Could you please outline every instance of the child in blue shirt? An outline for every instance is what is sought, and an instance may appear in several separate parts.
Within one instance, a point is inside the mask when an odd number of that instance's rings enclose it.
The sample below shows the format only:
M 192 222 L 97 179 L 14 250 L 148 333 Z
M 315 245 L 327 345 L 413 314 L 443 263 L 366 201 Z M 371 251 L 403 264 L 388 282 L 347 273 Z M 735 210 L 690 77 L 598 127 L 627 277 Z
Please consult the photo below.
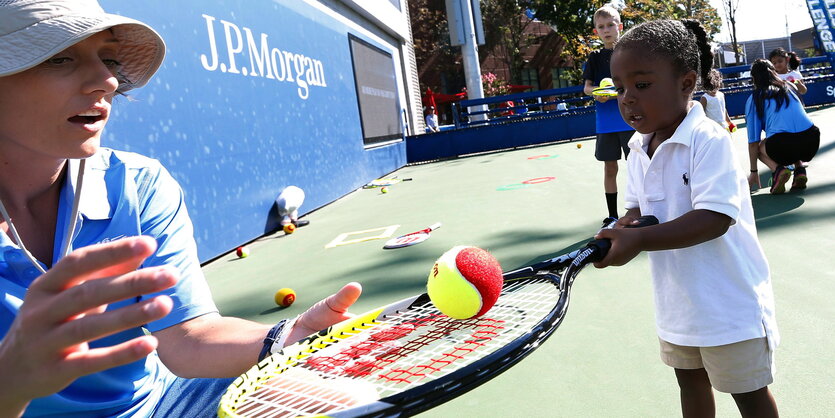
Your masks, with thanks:
M 803 162 L 810 161 L 817 153 L 820 141 L 820 131 L 812 122 L 806 113 L 803 105 L 793 89 L 784 81 L 779 78 L 770 60 L 758 59 L 752 64 L 751 73 L 754 91 L 746 102 L 746 117 L 751 171 L 749 177 L 749 186 L 761 188 L 757 167 L 758 158 L 772 171 L 770 193 L 775 194 L 785 193 L 785 185 L 792 174 L 785 166 L 794 164 L 794 179 L 791 187 L 792 191 L 805 189 L 808 178 Z M 760 137 L 764 130 L 766 138 L 761 141 Z
M 610 59 L 615 45 L 623 28 L 618 11 L 610 6 L 605 6 L 598 9 L 593 16 L 594 32 L 600 37 L 604 44 L 604 48 L 591 53 L 585 66 L 583 76 L 585 80 L 584 93 L 595 97 L 596 117 L 596 130 L 597 136 L 595 154 L 596 160 L 604 162 L 604 189 L 607 205 L 608 215 L 603 221 L 604 227 L 618 218 L 617 187 L 618 159 L 620 160 L 622 150 L 624 158 L 628 157 L 629 150 L 627 144 L 634 131 L 623 119 L 618 111 L 617 100 L 613 97 L 602 95 L 593 95 L 592 90 L 600 85 L 602 80 L 611 77 L 610 68 Z

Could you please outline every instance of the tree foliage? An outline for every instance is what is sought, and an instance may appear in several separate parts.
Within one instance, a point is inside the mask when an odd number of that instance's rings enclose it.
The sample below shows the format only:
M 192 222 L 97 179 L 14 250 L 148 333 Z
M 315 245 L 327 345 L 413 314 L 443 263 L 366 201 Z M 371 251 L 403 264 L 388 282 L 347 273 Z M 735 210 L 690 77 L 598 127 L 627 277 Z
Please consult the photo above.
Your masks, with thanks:
M 525 32 L 531 21 L 526 15 L 526 11 L 534 12 L 534 18 L 550 26 L 564 41 L 562 56 L 574 66 L 572 83 L 579 84 L 581 75 L 580 69 L 591 51 L 601 46 L 599 39 L 593 33 L 592 17 L 595 11 L 608 1 L 600 0 L 481 0 L 481 9 L 486 43 L 478 48 L 481 61 L 489 54 L 505 61 L 511 75 L 511 82 L 518 82 L 521 70 L 525 68 L 524 51 L 538 40 Z M 447 74 L 458 80 L 463 80 L 459 47 L 450 46 L 444 0 L 409 0 L 416 57 L 421 78 L 424 71 L 434 71 Z M 701 22 L 710 36 L 717 34 L 721 28 L 721 19 L 718 11 L 709 4 L 709 0 L 625 0 L 625 6 L 620 11 L 625 29 L 646 21 L 658 19 L 695 19 Z M 728 3 L 738 3 L 739 0 L 722 0 Z

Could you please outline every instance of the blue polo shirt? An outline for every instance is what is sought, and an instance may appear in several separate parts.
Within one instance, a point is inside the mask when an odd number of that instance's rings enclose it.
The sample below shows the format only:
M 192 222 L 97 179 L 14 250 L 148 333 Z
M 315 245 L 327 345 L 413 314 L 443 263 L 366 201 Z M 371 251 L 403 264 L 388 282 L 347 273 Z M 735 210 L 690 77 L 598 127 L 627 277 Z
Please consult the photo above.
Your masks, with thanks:
M 142 267 L 169 265 L 179 270 L 181 277 L 175 286 L 161 293 L 170 296 L 175 304 L 172 312 L 164 318 L 145 325 L 146 329 L 153 332 L 201 315 L 217 311 L 199 264 L 192 224 L 186 210 L 182 191 L 178 184 L 158 161 L 135 154 L 103 148 L 87 161 L 76 227 L 71 245 L 73 249 L 130 236 L 147 235 L 157 238 L 157 252 L 146 260 Z M 32 400 L 24 416 L 151 416 L 154 408 L 175 377 L 161 362 L 155 352 L 142 360 L 79 378 L 59 393 Z M 0 232 L 0 338 L 6 334 L 21 305 L 28 287 L 41 274 L 6 234 Z M 60 257 L 60 247 L 64 240 L 73 202 L 78 161 L 70 161 L 69 171 L 61 191 L 55 236 L 53 265 Z M 90 347 L 111 346 L 142 335 L 143 328 L 134 328 L 91 342 Z M 138 298 L 111 304 L 107 309 L 112 310 L 156 295 L 145 295 Z
M 806 113 L 803 105 L 794 93 L 790 91 L 788 93 L 788 107 L 784 104 L 777 110 L 776 99 L 765 99 L 763 105 L 763 110 L 764 120 L 760 120 L 757 114 L 756 107 L 754 101 L 753 94 L 749 97 L 746 103 L 746 119 L 748 138 L 748 143 L 756 143 L 760 141 L 761 133 L 764 130 L 766 138 L 770 137 L 777 133 L 787 132 L 788 133 L 796 133 L 804 131 L 812 127 L 813 123 Z

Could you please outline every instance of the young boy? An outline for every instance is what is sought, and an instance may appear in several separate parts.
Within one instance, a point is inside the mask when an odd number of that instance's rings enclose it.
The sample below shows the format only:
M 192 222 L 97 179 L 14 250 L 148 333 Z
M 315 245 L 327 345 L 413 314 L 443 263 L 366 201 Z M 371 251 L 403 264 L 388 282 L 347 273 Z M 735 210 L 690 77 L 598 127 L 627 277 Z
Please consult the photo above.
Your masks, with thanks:
M 604 190 L 607 204 L 608 214 L 603 223 L 604 227 L 618 218 L 617 199 L 617 184 L 618 162 L 621 157 L 621 149 L 625 159 L 629 152 L 627 143 L 635 131 L 623 120 L 618 109 L 617 100 L 613 97 L 601 95 L 594 95 L 596 108 L 596 131 L 597 135 L 595 155 L 596 159 L 604 162 Z M 600 85 L 601 80 L 611 77 L 610 68 L 610 60 L 614 46 L 618 39 L 623 28 L 618 11 L 610 6 L 604 6 L 597 10 L 593 17 L 594 33 L 600 37 L 604 44 L 604 48 L 591 53 L 585 66 L 583 76 L 585 80 L 584 93 L 592 96 L 592 90 Z

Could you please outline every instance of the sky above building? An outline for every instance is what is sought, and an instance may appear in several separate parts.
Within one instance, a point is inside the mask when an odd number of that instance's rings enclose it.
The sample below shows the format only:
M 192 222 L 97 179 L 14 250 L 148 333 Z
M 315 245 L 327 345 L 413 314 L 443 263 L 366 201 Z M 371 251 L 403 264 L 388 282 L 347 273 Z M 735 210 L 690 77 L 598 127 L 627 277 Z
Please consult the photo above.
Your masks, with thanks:
M 784 37 L 788 34 L 812 27 L 812 20 L 804 0 L 737 0 L 738 7 L 736 13 L 736 28 L 738 41 L 744 41 Z M 731 39 L 723 5 L 728 0 L 710 0 L 710 4 L 717 9 L 723 20 L 723 29 L 715 38 L 716 41 L 727 42 Z

